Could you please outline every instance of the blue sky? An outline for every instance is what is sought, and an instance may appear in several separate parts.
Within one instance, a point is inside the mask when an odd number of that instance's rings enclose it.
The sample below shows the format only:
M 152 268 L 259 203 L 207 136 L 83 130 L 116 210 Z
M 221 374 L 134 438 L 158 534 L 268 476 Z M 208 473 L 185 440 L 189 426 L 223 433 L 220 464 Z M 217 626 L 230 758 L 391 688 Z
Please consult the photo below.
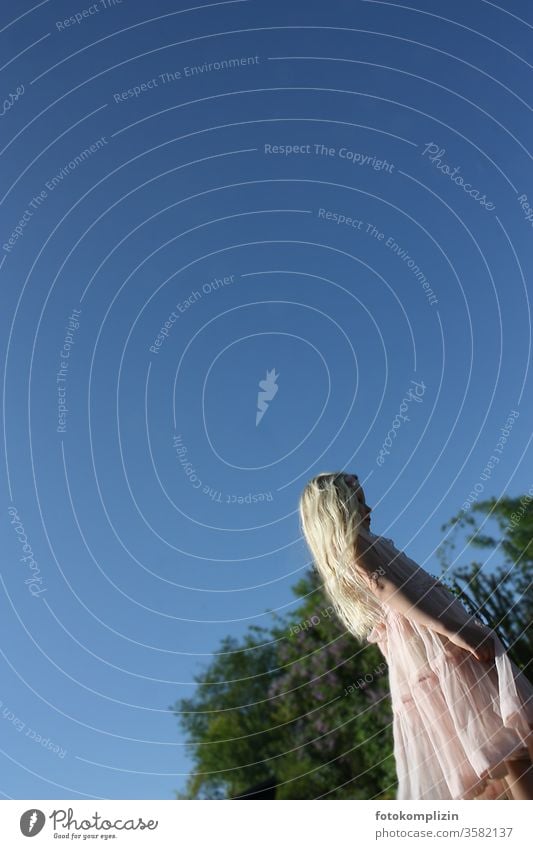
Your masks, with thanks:
M 241 635 L 250 624 L 267 624 L 269 609 L 290 610 L 292 586 L 310 562 L 298 529 L 297 498 L 307 478 L 320 471 L 344 468 L 359 475 L 373 510 L 373 526 L 436 575 L 440 527 L 469 497 L 491 457 L 496 457 L 479 496 L 519 494 L 531 487 L 530 275 L 532 248 L 529 76 L 531 14 L 527 3 L 429 2 L 409 9 L 393 2 L 235 2 L 204 4 L 118 2 L 117 4 L 47 2 L 3 10 L 0 37 L 3 47 L 1 317 L 4 382 L 2 623 L 1 792 L 6 798 L 169 798 L 183 785 L 191 763 L 169 705 L 193 691 L 193 679 L 226 634 Z M 271 396 L 257 425 L 259 391 Z M 506 442 L 498 441 L 513 410 Z

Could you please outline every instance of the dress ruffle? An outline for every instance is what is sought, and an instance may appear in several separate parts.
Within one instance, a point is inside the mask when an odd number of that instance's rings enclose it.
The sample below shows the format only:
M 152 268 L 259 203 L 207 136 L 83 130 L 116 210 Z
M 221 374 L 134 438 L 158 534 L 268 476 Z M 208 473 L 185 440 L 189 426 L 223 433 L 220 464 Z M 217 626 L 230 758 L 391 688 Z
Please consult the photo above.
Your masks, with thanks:
M 506 760 L 528 757 L 527 739 L 533 727 L 533 686 L 507 655 L 504 646 L 494 632 L 496 660 L 482 663 L 442 635 L 382 602 L 383 620 L 367 637 L 368 642 L 377 644 L 388 663 L 393 720 L 394 753 L 398 779 L 397 799 L 456 799 L 497 798 L 505 789 Z M 391 539 L 381 538 L 394 553 L 394 566 L 392 571 L 399 581 L 418 579 L 421 592 L 431 595 L 437 609 L 442 609 L 442 602 L 461 604 L 450 591 L 394 546 Z

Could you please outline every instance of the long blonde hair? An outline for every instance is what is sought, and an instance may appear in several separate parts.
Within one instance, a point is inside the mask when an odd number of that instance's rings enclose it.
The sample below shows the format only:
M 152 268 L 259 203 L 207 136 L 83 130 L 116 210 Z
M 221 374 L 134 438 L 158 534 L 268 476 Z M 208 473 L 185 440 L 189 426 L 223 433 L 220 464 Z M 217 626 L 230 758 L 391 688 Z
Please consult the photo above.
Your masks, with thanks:
M 341 621 L 354 636 L 363 642 L 375 625 L 384 620 L 382 608 L 358 570 L 356 558 L 356 541 L 362 517 L 355 491 L 345 480 L 343 472 L 326 472 L 314 476 L 306 485 L 299 500 L 300 526 L 313 558 L 315 568 L 323 581 L 323 587 Z

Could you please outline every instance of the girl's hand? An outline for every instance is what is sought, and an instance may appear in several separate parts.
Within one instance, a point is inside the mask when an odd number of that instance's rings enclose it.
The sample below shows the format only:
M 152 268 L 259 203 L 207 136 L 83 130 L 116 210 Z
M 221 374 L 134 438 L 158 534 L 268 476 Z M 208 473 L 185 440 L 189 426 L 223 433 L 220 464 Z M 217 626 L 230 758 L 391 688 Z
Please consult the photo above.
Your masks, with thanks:
M 478 661 L 487 662 L 494 660 L 495 656 L 495 643 L 492 630 L 478 621 L 473 619 L 472 624 L 468 624 L 461 628 L 458 633 L 453 633 L 448 634 L 448 639 L 457 646 L 471 653 Z

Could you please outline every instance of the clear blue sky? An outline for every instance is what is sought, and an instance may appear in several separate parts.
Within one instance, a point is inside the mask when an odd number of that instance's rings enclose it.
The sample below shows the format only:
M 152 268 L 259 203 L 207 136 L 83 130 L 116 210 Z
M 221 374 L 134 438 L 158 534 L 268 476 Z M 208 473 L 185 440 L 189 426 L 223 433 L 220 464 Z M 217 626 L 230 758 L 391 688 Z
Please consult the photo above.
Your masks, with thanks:
M 469 497 L 490 457 L 497 456 L 482 495 L 521 494 L 531 485 L 530 289 L 533 189 L 531 162 L 531 10 L 524 0 L 501 7 L 483 0 L 417 3 L 421 10 L 377 2 L 232 2 L 197 5 L 129 0 L 91 5 L 82 1 L 7 5 L 2 12 L 1 262 L 3 385 L 2 657 L 1 794 L 14 798 L 171 798 L 191 765 L 169 705 L 193 691 L 193 679 L 226 634 L 241 635 L 250 624 L 268 624 L 268 609 L 289 610 L 292 586 L 309 563 L 298 527 L 297 500 L 308 476 L 345 467 L 364 481 L 375 532 L 388 536 L 436 575 L 440 527 Z M 259 385 L 271 370 L 276 391 L 256 425 Z M 497 441 L 512 409 L 518 412 L 506 444 Z M 377 459 L 399 412 L 389 454 Z

